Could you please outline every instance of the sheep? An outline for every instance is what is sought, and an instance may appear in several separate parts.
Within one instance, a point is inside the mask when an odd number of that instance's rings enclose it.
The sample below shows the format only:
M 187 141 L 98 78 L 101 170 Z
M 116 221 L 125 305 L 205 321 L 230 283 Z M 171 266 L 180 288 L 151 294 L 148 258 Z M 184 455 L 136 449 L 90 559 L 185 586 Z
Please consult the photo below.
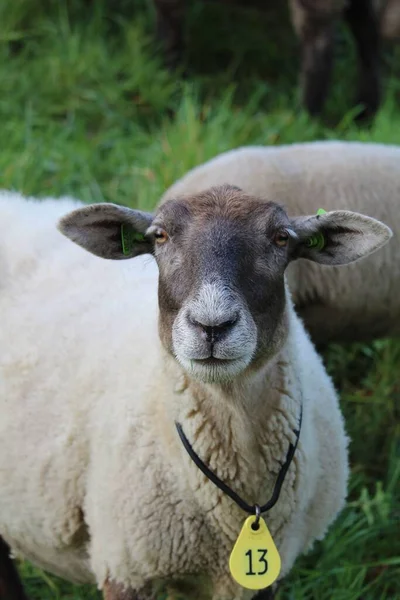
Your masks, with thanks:
M 378 108 L 380 101 L 380 40 L 378 16 L 370 0 L 289 0 L 292 23 L 301 45 L 301 68 L 300 77 L 302 102 L 312 117 L 321 113 L 328 91 L 333 63 L 335 27 L 341 16 L 345 18 L 356 43 L 359 63 L 359 80 L 356 101 L 364 106 L 358 118 L 367 118 L 372 116 Z
M 301 52 L 300 80 L 302 101 L 308 112 L 313 116 L 320 114 L 327 96 L 332 71 L 334 48 L 334 36 L 337 23 L 342 17 L 346 20 L 356 44 L 359 64 L 359 79 L 356 102 L 364 105 L 357 119 L 371 118 L 378 109 L 381 100 L 380 79 L 380 52 L 381 40 L 397 41 L 400 36 L 400 0 L 289 0 L 290 19 L 295 32 L 300 42 Z M 181 61 L 184 48 L 183 31 L 185 4 L 183 0 L 154 0 L 156 12 L 156 37 L 165 49 L 165 62 L 170 67 L 174 67 Z
M 294 452 L 277 504 L 264 515 L 281 556 L 281 578 L 289 572 L 297 556 L 322 537 L 345 503 L 348 475 L 347 437 L 335 389 L 292 306 L 284 275 L 286 264 L 300 256 L 319 263 L 337 265 L 355 261 L 385 245 L 392 235 L 390 228 L 376 220 L 350 211 L 335 211 L 319 216 L 289 218 L 282 206 L 255 198 L 232 186 L 217 186 L 200 194 L 166 202 L 153 214 L 108 203 L 83 206 L 70 199 L 34 201 L 5 191 L 0 197 L 2 279 L 0 348 L 0 534 L 6 546 L 44 568 L 71 581 L 97 583 L 106 600 L 154 600 L 158 586 L 168 583 L 174 593 L 181 591 L 187 600 L 249 600 L 256 592 L 237 584 L 228 571 L 228 557 L 247 514 L 197 468 L 180 442 L 175 423 L 179 424 L 194 451 L 224 483 L 252 505 L 268 500 L 289 449 Z M 0 574 L 10 569 L 10 559 L 1 554 Z M 270 587 L 257 599 L 273 598 Z M 16 584 L 10 575 L 8 588 Z
M 198 193 L 211 186 L 227 183 L 241 187 L 248 193 L 270 200 L 277 199 L 284 204 L 290 215 L 316 213 L 319 207 L 329 210 L 355 210 L 389 223 L 395 235 L 392 243 L 359 264 L 330 268 L 300 260 L 289 265 L 287 276 L 296 310 L 304 322 L 314 342 L 321 348 L 330 342 L 371 341 L 379 337 L 390 336 L 394 337 L 400 335 L 400 170 L 400 147 L 380 144 L 333 141 L 321 141 L 269 147 L 244 147 L 225 152 L 188 172 L 164 193 L 161 202 L 181 195 Z
M 373 117 L 379 107 L 381 99 L 380 70 L 382 40 L 396 42 L 400 37 L 400 0 L 289 0 L 292 24 L 300 41 L 302 54 L 301 63 L 301 87 L 303 103 L 311 115 L 318 115 L 322 111 L 329 87 L 333 62 L 335 25 L 341 16 L 345 19 L 354 39 L 357 49 L 359 68 L 359 79 L 357 89 L 356 103 L 364 106 L 357 118 L 361 119 Z

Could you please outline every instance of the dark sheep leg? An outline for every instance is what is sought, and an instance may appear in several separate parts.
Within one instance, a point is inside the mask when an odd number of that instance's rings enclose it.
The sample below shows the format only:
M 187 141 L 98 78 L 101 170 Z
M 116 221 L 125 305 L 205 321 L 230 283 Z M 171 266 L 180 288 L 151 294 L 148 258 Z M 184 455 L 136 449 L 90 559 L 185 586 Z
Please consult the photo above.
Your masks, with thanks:
M 359 81 L 357 99 L 357 103 L 363 103 L 364 109 L 359 118 L 370 118 L 375 114 L 379 106 L 381 98 L 380 83 L 380 39 L 378 17 L 375 13 L 371 0 L 350 0 L 350 3 L 345 13 L 346 19 L 354 37 L 357 47 L 359 63 Z
M 156 12 L 156 40 L 163 46 L 165 53 L 165 64 L 170 68 L 176 68 L 182 62 L 184 47 L 184 32 L 185 0 L 154 0 L 154 4 Z
M 17 570 L 10 556 L 10 548 L 0 536 L 0 600 L 29 600 L 25 593 Z
M 334 37 L 334 30 L 337 14 L 328 10 L 320 8 L 320 2 L 307 2 L 303 0 L 290 0 L 290 6 L 293 25 L 300 40 L 301 48 L 301 83 L 302 102 L 309 113 L 314 116 L 318 115 L 322 110 L 328 92 L 331 76 L 333 61 Z

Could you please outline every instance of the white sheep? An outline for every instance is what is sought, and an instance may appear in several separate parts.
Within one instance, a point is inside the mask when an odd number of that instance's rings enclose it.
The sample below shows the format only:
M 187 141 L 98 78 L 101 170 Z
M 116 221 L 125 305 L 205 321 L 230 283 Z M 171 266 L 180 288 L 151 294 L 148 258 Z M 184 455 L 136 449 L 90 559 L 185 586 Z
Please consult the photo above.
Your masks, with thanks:
M 4 544 L 46 569 L 74 582 L 97 582 L 107 600 L 153 600 L 156 588 L 166 583 L 190 600 L 248 600 L 256 592 L 238 585 L 229 573 L 228 558 L 247 514 L 198 470 L 186 453 L 174 426 L 178 421 L 198 456 L 232 489 L 251 505 L 268 501 L 302 418 L 299 442 L 276 505 L 264 515 L 282 559 L 281 578 L 288 573 L 297 556 L 322 537 L 344 504 L 348 473 L 347 440 L 335 390 L 290 301 L 283 273 L 289 260 L 301 256 L 327 264 L 343 264 L 373 252 L 389 240 L 391 230 L 376 220 L 345 210 L 290 220 L 280 206 L 254 198 L 228 185 L 164 204 L 154 215 L 107 203 L 83 207 L 70 199 L 34 201 L 4 191 L 0 196 L 1 315 L 0 342 L 0 551 L 0 573 L 10 573 L 2 583 L 12 600 L 17 584 Z M 146 254 L 129 262 L 102 260 L 89 252 L 105 258 L 124 259 Z M 258 598 L 272 598 L 268 590 Z
M 331 268 L 301 260 L 293 262 L 288 269 L 288 280 L 295 306 L 315 342 L 320 345 L 331 341 L 367 341 L 380 336 L 400 336 L 400 148 L 396 146 L 368 143 L 328 141 L 269 147 L 243 147 L 223 153 L 188 172 L 165 192 L 162 201 L 183 195 L 197 193 L 214 185 L 229 184 L 238 186 L 248 193 L 265 199 L 282 202 L 290 215 L 315 214 L 320 207 L 326 210 L 352 210 L 366 214 L 390 224 L 395 236 L 391 243 L 359 264 Z

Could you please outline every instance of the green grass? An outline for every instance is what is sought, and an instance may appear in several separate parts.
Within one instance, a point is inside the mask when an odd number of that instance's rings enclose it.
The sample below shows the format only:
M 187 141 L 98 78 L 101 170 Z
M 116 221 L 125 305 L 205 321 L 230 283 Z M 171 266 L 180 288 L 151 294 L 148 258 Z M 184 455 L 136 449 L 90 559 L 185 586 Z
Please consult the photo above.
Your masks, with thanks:
M 386 56 L 385 102 L 371 128 L 358 128 L 353 121 L 358 109 L 351 106 L 355 73 L 354 51 L 345 31 L 340 32 L 333 88 L 322 120 L 312 122 L 299 106 L 296 79 L 299 54 L 284 11 L 279 15 L 193 3 L 189 11 L 187 29 L 189 44 L 185 60 L 190 73 L 185 82 L 162 69 L 161 57 L 151 39 L 154 16 L 150 3 L 126 1 L 6 0 L 0 4 L 0 113 L 2 128 L 0 158 L 1 187 L 12 188 L 37 196 L 71 194 L 88 201 L 110 200 L 146 208 L 154 206 L 163 190 L 188 169 L 226 149 L 245 144 L 272 144 L 330 138 L 400 143 L 400 107 L 399 51 Z M 386 340 L 367 345 L 328 348 L 325 359 L 340 391 L 351 439 L 352 480 L 348 505 L 324 541 L 308 556 L 300 559 L 279 593 L 279 600 L 395 600 L 400 598 L 400 342 Z M 98 598 L 96 589 L 72 586 L 25 563 L 19 565 L 31 600 Z

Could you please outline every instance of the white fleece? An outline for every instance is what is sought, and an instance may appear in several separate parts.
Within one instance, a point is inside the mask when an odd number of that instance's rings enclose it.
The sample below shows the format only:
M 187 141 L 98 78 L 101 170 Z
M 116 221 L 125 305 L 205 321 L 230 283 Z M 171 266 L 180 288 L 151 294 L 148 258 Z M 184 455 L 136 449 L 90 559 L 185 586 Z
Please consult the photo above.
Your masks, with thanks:
M 287 276 L 294 303 L 316 343 L 347 340 L 366 340 L 381 336 L 400 336 L 400 148 L 396 146 L 369 143 L 327 141 L 269 147 L 244 147 L 226 152 L 191 170 L 165 192 L 162 201 L 184 195 L 194 194 L 216 185 L 228 184 L 235 185 L 253 195 L 283 204 L 287 209 L 289 216 L 315 214 L 318 209 L 333 210 L 346 209 L 362 213 L 382 221 L 392 229 L 394 235 L 390 243 L 361 261 L 340 267 L 327 267 L 302 259 L 289 264 Z
M 0 193 L 0 317 L 0 533 L 13 549 L 42 567 L 73 581 L 97 583 L 101 588 L 108 577 L 131 587 L 143 598 L 153 598 L 149 589 L 165 581 L 184 591 L 188 600 L 248 600 L 254 594 L 239 587 L 228 574 L 228 557 L 246 515 L 198 471 L 183 448 L 173 425 L 177 418 L 195 449 L 226 482 L 250 502 L 264 503 L 270 497 L 277 473 L 283 463 L 303 404 L 303 422 L 298 449 L 285 481 L 279 502 L 265 517 L 282 557 L 282 576 L 288 572 L 297 556 L 322 537 L 344 503 L 348 473 L 347 442 L 335 390 L 288 299 L 289 337 L 281 352 L 267 367 L 235 385 L 226 396 L 216 386 L 192 383 L 174 361 L 163 354 L 157 331 L 157 268 L 154 259 L 142 256 L 130 261 L 113 262 L 94 257 L 66 239 L 56 229 L 56 219 L 78 205 L 71 199 L 28 201 L 16 194 Z

